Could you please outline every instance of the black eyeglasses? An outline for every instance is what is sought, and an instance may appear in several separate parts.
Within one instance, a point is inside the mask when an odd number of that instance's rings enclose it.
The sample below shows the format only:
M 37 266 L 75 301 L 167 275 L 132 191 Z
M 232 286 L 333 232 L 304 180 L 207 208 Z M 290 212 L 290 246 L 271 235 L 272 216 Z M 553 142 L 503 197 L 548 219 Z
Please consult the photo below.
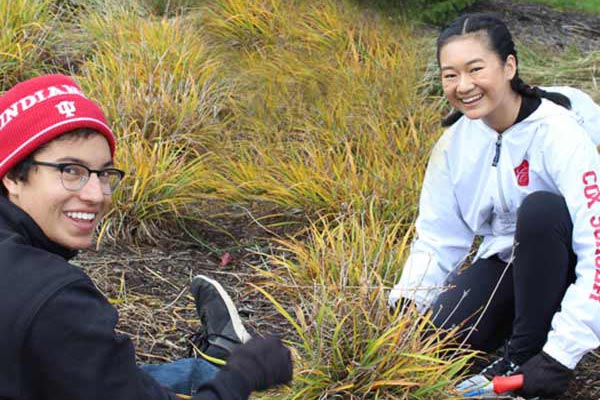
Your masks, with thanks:
M 75 192 L 80 190 L 88 181 L 92 173 L 96 173 L 100 182 L 103 194 L 110 195 L 115 191 L 125 174 L 124 171 L 114 168 L 107 168 L 100 170 L 94 170 L 89 168 L 84 165 L 77 163 L 56 163 L 37 161 L 30 162 L 35 165 L 51 167 L 57 169 L 61 172 L 61 182 L 66 190 Z

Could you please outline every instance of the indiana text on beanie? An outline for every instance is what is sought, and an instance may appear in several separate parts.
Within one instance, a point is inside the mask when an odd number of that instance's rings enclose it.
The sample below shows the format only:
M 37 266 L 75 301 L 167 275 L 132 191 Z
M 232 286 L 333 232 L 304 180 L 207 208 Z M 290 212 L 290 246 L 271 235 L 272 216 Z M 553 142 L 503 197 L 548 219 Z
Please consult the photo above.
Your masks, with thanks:
M 108 142 L 112 156 L 115 150 L 115 138 L 100 107 L 84 95 L 79 85 L 69 76 L 58 74 L 52 74 L 35 77 L 19 83 L 0 96 L 0 179 L 4 176 L 12 167 L 42 146 L 60 135 L 80 129 L 90 129 L 104 136 Z
M 78 87 L 65 84 L 58 86 L 49 86 L 30 95 L 28 95 L 20 99 L 7 108 L 5 111 L 0 114 L 0 131 L 2 129 L 22 112 L 27 110 L 37 104 L 56 96 L 65 95 L 76 95 L 86 98 Z M 63 113 L 68 112 L 68 108 L 65 107 L 62 112 L 59 108 L 59 112 Z

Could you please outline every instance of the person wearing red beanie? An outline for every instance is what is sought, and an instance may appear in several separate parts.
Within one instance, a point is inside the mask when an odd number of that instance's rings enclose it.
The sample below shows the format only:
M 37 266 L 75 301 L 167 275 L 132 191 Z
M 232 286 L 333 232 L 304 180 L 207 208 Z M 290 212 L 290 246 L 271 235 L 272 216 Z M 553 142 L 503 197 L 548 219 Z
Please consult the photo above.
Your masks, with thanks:
M 68 262 L 79 251 L 93 244 L 95 228 L 109 209 L 112 194 L 125 174 L 113 165 L 116 140 L 99 105 L 86 97 L 72 77 L 56 74 L 37 77 L 18 84 L 0 96 L 0 255 L 0 361 L 0 399 L 23 400 L 176 399 L 182 391 L 193 395 L 196 400 L 246 399 L 252 390 L 259 390 L 291 381 L 292 364 L 289 350 L 276 337 L 254 338 L 223 334 L 237 331 L 228 322 L 239 317 L 226 293 L 215 281 L 201 277 L 195 279 L 194 293 L 197 308 L 203 323 L 209 330 L 207 340 L 209 350 L 218 347 L 229 360 L 222 370 L 203 359 L 185 359 L 158 365 L 137 365 L 131 338 L 115 333 L 118 314 L 85 272 Z

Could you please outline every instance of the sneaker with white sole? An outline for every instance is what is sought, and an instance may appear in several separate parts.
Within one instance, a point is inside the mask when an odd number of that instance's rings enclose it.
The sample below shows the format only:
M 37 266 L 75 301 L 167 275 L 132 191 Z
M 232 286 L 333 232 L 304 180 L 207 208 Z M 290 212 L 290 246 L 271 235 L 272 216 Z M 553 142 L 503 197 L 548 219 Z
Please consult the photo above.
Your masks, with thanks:
M 504 356 L 499 358 L 486 367 L 482 369 L 480 373 L 463 381 L 456 386 L 456 390 L 462 395 L 460 396 L 467 398 L 472 397 L 480 399 L 494 399 L 501 398 L 510 399 L 514 397 L 509 393 L 496 394 L 492 388 L 492 381 L 494 377 L 501 376 L 509 376 L 513 374 L 518 370 L 519 366 L 513 362 L 508 357 Z
M 244 327 L 236 308 L 232 300 L 221 285 L 216 281 L 203 275 L 197 275 L 192 279 L 191 290 L 195 300 L 196 308 L 202 324 L 201 331 L 192 338 L 192 345 L 204 355 L 221 360 L 226 360 L 237 345 L 247 342 L 251 337 Z

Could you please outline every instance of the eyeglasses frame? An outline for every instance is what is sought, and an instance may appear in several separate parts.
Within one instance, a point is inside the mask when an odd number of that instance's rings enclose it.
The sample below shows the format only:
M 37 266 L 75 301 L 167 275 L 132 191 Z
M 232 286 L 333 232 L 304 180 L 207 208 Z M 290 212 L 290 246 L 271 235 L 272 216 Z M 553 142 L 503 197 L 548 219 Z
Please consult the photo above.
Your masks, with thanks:
M 31 164 L 34 165 L 45 166 L 54 168 L 60 171 L 61 175 L 61 182 L 64 188 L 69 191 L 73 192 L 77 192 L 81 190 L 89 180 L 92 173 L 95 173 L 100 180 L 101 173 L 108 171 L 113 171 L 117 172 L 119 176 L 119 180 L 114 188 L 110 187 L 110 193 L 106 193 L 104 190 L 102 191 L 104 195 L 112 195 L 119 185 L 121 181 L 125 175 L 125 172 L 119 169 L 112 167 L 101 169 L 100 170 L 92 169 L 80 163 L 73 162 L 63 163 L 56 163 L 33 160 L 32 159 Z M 80 178 L 80 187 L 75 190 L 67 188 L 63 180 L 64 169 L 70 166 L 76 166 L 81 167 L 88 171 L 87 177 L 83 182 Z

